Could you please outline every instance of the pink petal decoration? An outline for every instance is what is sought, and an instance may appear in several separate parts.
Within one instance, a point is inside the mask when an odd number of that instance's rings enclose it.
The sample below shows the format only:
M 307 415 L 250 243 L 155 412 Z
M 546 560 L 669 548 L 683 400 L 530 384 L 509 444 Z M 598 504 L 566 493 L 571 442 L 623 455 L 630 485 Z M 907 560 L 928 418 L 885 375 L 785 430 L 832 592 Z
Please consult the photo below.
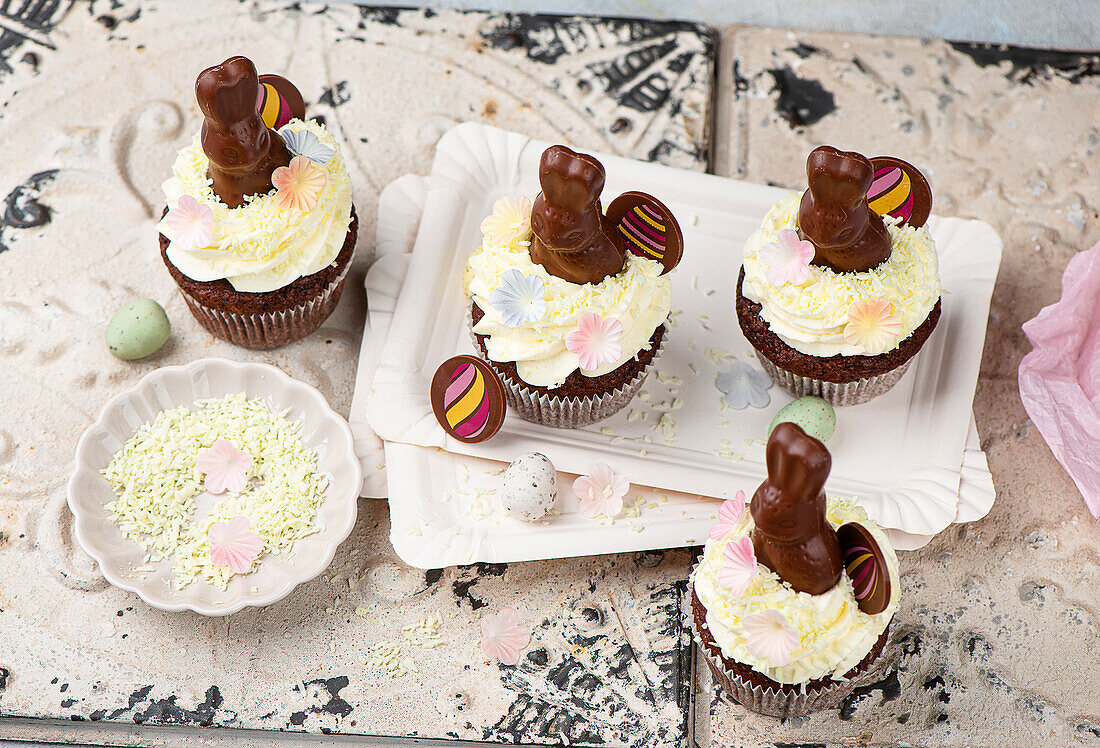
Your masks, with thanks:
M 806 281 L 809 274 L 809 265 L 815 254 L 814 246 L 808 241 L 799 239 L 797 232 L 791 229 L 784 229 L 779 232 L 776 242 L 765 245 L 760 249 L 759 258 L 768 267 L 766 278 L 771 285 L 780 286 L 786 283 L 800 284 Z
M 1062 276 L 1062 295 L 1059 301 L 1042 309 L 1034 319 L 1024 323 L 1023 329 L 1034 349 L 1024 357 L 1019 368 L 1019 389 L 1024 408 L 1053 453 L 1077 486 L 1090 513 L 1100 519 L 1100 460 L 1097 445 L 1100 440 L 1100 248 L 1099 244 L 1071 258 Z
M 518 200 L 506 197 L 501 197 L 494 203 L 493 213 L 485 218 L 480 224 L 480 228 L 487 241 L 494 245 L 507 245 L 515 238 L 524 238 L 530 231 L 530 219 L 532 204 L 528 197 L 522 197 Z
M 302 156 L 294 156 L 287 167 L 278 167 L 272 174 L 272 184 L 277 189 L 276 202 L 283 210 L 294 209 L 307 212 L 316 207 L 321 192 L 327 184 L 327 175 L 325 171 L 315 166 L 311 160 Z
M 228 492 L 232 494 L 239 493 L 247 484 L 248 470 L 251 464 L 251 458 L 248 453 L 238 450 L 228 440 L 217 440 L 210 449 L 198 455 L 196 462 L 198 469 L 205 474 L 205 488 L 208 493 L 216 495 Z
M 778 668 L 789 662 L 791 654 L 801 641 L 799 635 L 789 624 L 784 615 L 775 610 L 768 610 L 763 613 L 746 616 L 742 621 L 746 636 L 746 648 L 751 655 L 765 660 Z
M 624 497 L 629 489 L 630 483 L 625 477 L 617 474 L 605 463 L 600 463 L 594 466 L 589 475 L 578 477 L 573 484 L 573 490 L 579 501 L 579 513 L 590 520 L 602 515 L 615 518 L 622 510 Z
M 848 320 L 843 332 L 847 341 L 867 353 L 878 355 L 891 349 L 897 344 L 902 328 L 900 320 L 893 314 L 893 305 L 879 296 L 866 301 L 856 301 L 851 303 L 847 312 Z
M 210 561 L 216 566 L 229 568 L 236 573 L 245 573 L 250 569 L 253 561 L 263 547 L 262 539 L 258 534 L 251 532 L 248 517 L 238 516 L 228 520 L 214 523 L 207 532 L 210 545 Z
M 190 195 L 182 195 L 174 208 L 169 211 L 165 220 L 175 234 L 172 244 L 186 251 L 209 246 L 212 240 L 213 211 L 210 206 L 200 203 Z
M 728 543 L 723 550 L 723 564 L 718 573 L 719 585 L 731 591 L 735 596 L 743 594 L 757 573 L 757 563 L 752 540 L 748 537 L 743 537 L 734 542 Z
M 481 650 L 486 657 L 497 660 L 506 665 L 515 665 L 518 661 L 521 650 L 529 643 L 531 633 L 519 625 L 519 615 L 515 609 L 509 607 L 501 609 L 498 614 L 487 614 L 482 616 L 480 623 L 482 633 Z
M 566 347 L 569 351 L 578 355 L 580 368 L 587 371 L 595 370 L 605 363 L 613 363 L 621 357 L 622 349 L 619 341 L 623 333 L 623 325 L 616 319 L 607 319 L 594 312 L 586 313 L 579 321 L 577 329 L 567 335 L 565 341 Z
M 744 510 L 746 495 L 744 491 L 740 490 L 736 493 L 735 498 L 724 501 L 718 512 L 718 522 L 710 529 L 709 538 L 713 540 L 720 539 L 730 532 L 739 521 Z

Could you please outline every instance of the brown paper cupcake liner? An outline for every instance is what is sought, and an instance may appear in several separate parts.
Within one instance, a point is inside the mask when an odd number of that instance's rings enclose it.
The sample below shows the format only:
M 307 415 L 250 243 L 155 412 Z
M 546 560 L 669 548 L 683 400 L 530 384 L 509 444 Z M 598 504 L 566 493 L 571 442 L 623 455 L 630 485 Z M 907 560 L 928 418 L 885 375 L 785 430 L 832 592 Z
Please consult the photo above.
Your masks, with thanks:
M 316 330 L 334 310 L 339 300 L 351 263 L 347 262 L 339 275 L 315 296 L 304 303 L 291 309 L 259 313 L 238 313 L 223 311 L 205 305 L 181 287 L 180 291 L 193 315 L 205 329 L 216 336 L 236 345 L 255 350 L 264 350 L 279 347 L 302 339 Z
M 898 367 L 877 376 L 839 383 L 810 378 L 779 368 L 757 349 L 756 354 L 763 368 L 777 384 L 795 396 L 800 397 L 811 395 L 819 397 L 836 406 L 855 405 L 867 402 L 891 389 L 903 376 L 913 359 L 909 359 Z
M 778 718 L 802 717 L 818 711 L 835 707 L 857 687 L 870 679 L 864 677 L 870 668 L 879 658 L 887 640 L 890 628 L 889 624 L 864 658 L 840 680 L 825 678 L 814 680 L 805 685 L 781 684 L 768 678 L 745 665 L 739 665 L 748 675 L 729 667 L 709 632 L 700 630 L 700 625 L 705 629 L 705 616 L 701 625 L 692 609 L 687 617 L 693 636 L 716 682 L 732 700 L 753 711 Z M 692 599 L 700 606 L 692 584 Z M 690 576 L 693 580 L 697 563 Z

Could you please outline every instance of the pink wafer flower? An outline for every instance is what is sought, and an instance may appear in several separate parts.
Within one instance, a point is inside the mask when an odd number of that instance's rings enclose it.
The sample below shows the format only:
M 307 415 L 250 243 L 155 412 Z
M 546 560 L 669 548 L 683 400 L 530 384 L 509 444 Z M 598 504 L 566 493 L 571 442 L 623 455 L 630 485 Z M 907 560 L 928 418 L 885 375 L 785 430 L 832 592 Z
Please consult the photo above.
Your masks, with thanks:
M 623 325 L 616 319 L 607 319 L 594 312 L 586 313 L 579 321 L 577 328 L 566 336 L 565 342 L 567 350 L 578 355 L 580 368 L 586 371 L 594 371 L 604 364 L 615 363 L 622 355 L 622 348 L 619 341 L 624 331 Z
M 893 305 L 880 296 L 869 300 L 852 302 L 847 312 L 848 320 L 844 329 L 845 339 L 851 344 L 870 354 L 878 355 L 891 349 L 897 344 L 902 328 L 901 320 L 893 314 Z
M 294 156 L 287 167 L 278 167 L 272 174 L 272 184 L 277 189 L 276 202 L 279 207 L 286 210 L 291 208 L 306 212 L 316 207 L 321 192 L 327 184 L 327 176 L 324 170 L 316 167 L 309 158 L 302 156 Z
M 216 440 L 210 449 L 198 455 L 196 462 L 198 469 L 205 474 L 205 488 L 207 492 L 216 495 L 228 492 L 232 494 L 240 493 L 247 483 L 247 473 L 252 461 L 249 454 L 235 448 L 232 443 L 226 440 Z
M 743 594 L 757 573 L 757 563 L 752 542 L 749 537 L 743 537 L 736 541 L 726 544 L 723 550 L 723 564 L 718 573 L 719 585 L 731 591 L 735 596 Z
M 788 622 L 785 616 L 776 610 L 768 610 L 761 614 L 748 615 L 743 619 L 742 624 L 746 634 L 746 648 L 751 655 L 768 661 L 774 666 L 779 667 L 787 664 L 792 653 L 800 642 L 799 634 Z
M 744 491 L 739 490 L 733 499 L 726 500 L 720 507 L 718 513 L 718 522 L 710 529 L 709 538 L 713 540 L 721 539 L 733 529 L 740 519 L 744 510 L 746 496 Z
M 597 463 L 589 475 L 578 477 L 573 484 L 573 490 L 579 501 L 579 511 L 582 516 L 592 519 L 602 515 L 615 518 L 622 510 L 624 497 L 629 489 L 630 483 L 624 476 L 616 474 L 606 463 Z
M 766 278 L 771 285 L 780 286 L 786 283 L 801 284 L 807 279 L 809 272 L 809 265 L 816 253 L 810 241 L 800 240 L 796 231 L 789 229 L 783 229 L 779 233 L 776 241 L 763 246 L 759 252 L 759 258 L 768 268 Z
M 207 532 L 210 545 L 210 561 L 216 566 L 229 568 L 236 573 L 245 573 L 250 569 L 253 561 L 263 547 L 262 539 L 258 534 L 251 532 L 248 517 L 238 516 L 228 520 L 214 523 Z
M 506 665 L 515 665 L 519 659 L 520 651 L 530 642 L 530 632 L 519 626 L 519 617 L 516 609 L 505 607 L 496 614 L 487 614 L 482 616 L 480 623 L 482 633 L 481 650 L 486 657 L 497 660 Z
M 169 211 L 165 219 L 168 226 L 174 233 L 172 244 L 186 251 L 209 246 L 212 240 L 213 212 L 211 206 L 200 203 L 190 195 L 181 195 L 176 206 Z

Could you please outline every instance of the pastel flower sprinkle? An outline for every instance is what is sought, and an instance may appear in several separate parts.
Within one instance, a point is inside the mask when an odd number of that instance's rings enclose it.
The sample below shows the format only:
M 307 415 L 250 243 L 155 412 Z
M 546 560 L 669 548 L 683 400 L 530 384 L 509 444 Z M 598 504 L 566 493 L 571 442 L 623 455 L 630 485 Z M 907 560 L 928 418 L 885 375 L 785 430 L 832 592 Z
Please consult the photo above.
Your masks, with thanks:
M 852 302 L 847 311 L 848 321 L 844 328 L 844 337 L 851 344 L 869 354 L 878 355 L 891 349 L 897 344 L 902 328 L 901 320 L 893 314 L 893 304 L 880 297 L 876 297 L 869 300 Z
M 231 519 L 214 523 L 207 532 L 210 545 L 210 560 L 215 566 L 226 567 L 239 574 L 247 572 L 263 546 L 262 537 L 251 531 L 249 519 L 243 516 L 236 516 Z
M 517 200 L 507 197 L 501 197 L 495 201 L 492 214 L 483 219 L 480 225 L 480 229 L 488 242 L 493 245 L 509 245 L 513 239 L 522 239 L 530 233 L 530 217 L 532 205 L 530 198 L 524 197 Z
M 169 211 L 165 219 L 168 226 L 175 234 L 172 244 L 185 251 L 209 246 L 212 240 L 213 211 L 211 206 L 200 203 L 190 195 L 181 195 L 174 208 Z
M 746 495 L 744 491 L 740 490 L 736 493 L 735 498 L 724 501 L 718 510 L 718 522 L 710 529 L 709 538 L 713 540 L 721 539 L 730 532 L 739 521 L 744 511 Z
M 616 362 L 622 355 L 622 348 L 619 342 L 624 330 L 622 324 L 616 319 L 607 319 L 594 312 L 586 313 L 579 321 L 577 328 L 566 336 L 565 345 L 569 351 L 578 355 L 580 368 L 586 371 L 596 370 L 602 365 Z
M 519 626 L 519 615 L 515 609 L 506 606 L 499 613 L 483 615 L 480 621 L 482 636 L 480 647 L 483 653 L 487 658 L 499 660 L 503 665 L 515 665 L 519 659 L 520 651 L 530 642 L 530 632 Z
M 236 494 L 243 490 L 247 483 L 248 471 L 251 465 L 251 458 L 248 453 L 237 449 L 228 440 L 218 439 L 210 448 L 197 456 L 196 465 L 201 472 L 205 474 L 205 490 L 211 494 L 216 495 L 224 493 Z
M 767 610 L 763 613 L 748 615 L 741 621 L 746 635 L 746 648 L 751 655 L 768 661 L 772 666 L 781 667 L 789 662 L 791 654 L 800 643 L 800 637 L 796 630 L 790 626 L 783 614 L 775 610 Z
M 490 295 L 488 304 L 501 313 L 504 324 L 512 328 L 541 320 L 545 314 L 546 303 L 543 297 L 546 285 L 542 278 L 536 275 L 526 275 L 517 269 L 511 268 L 502 275 L 500 284 Z
M 745 362 L 735 361 L 727 371 L 718 375 L 715 381 L 716 388 L 724 394 L 724 398 L 729 407 L 735 410 L 741 410 L 750 405 L 755 408 L 764 408 L 771 402 L 768 390 L 774 382 L 769 375 Z
M 308 157 L 296 156 L 291 159 L 289 166 L 276 168 L 272 174 L 272 184 L 277 189 L 276 200 L 277 205 L 284 210 L 295 209 L 305 212 L 312 210 L 317 205 L 321 192 L 327 184 L 327 176 L 323 169 L 316 168 Z
M 334 149 L 328 145 L 322 144 L 314 133 L 306 129 L 295 131 L 285 128 L 281 134 L 289 151 L 294 155 L 304 157 L 317 164 L 325 164 L 334 154 Z
M 816 253 L 811 242 L 799 239 L 797 232 L 792 229 L 783 229 L 779 233 L 776 241 L 763 246 L 759 252 L 759 259 L 768 269 L 765 277 L 772 286 L 780 286 L 787 283 L 800 284 L 806 281 L 809 274 L 809 265 Z
M 728 543 L 723 550 L 723 564 L 718 573 L 719 585 L 731 591 L 735 596 L 743 594 L 757 573 L 757 564 L 754 549 L 751 538 L 743 537 L 735 542 Z
M 623 510 L 623 499 L 629 489 L 630 483 L 624 476 L 616 474 L 606 463 L 597 463 L 588 475 L 578 477 L 573 484 L 573 490 L 579 501 L 579 512 L 584 518 L 593 519 L 601 515 L 612 518 L 618 515 Z

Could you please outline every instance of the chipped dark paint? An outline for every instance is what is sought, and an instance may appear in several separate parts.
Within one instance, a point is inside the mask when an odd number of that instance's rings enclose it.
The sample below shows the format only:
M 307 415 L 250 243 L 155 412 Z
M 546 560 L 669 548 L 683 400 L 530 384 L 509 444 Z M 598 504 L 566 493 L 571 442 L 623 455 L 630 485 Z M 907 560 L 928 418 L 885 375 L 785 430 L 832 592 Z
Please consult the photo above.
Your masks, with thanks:
M 4 667 L 0 667 L 0 694 L 2 694 L 6 689 L 11 676 L 10 670 Z
M 851 694 L 844 698 L 840 705 L 838 717 L 842 720 L 849 721 L 854 717 L 858 704 L 876 692 L 881 692 L 881 703 L 892 701 L 900 696 L 901 688 L 897 670 L 892 668 L 884 678 L 866 685 L 856 687 Z
M 8 250 L 8 233 L 11 229 L 22 230 L 44 226 L 50 222 L 52 215 L 51 208 L 39 202 L 40 192 L 43 187 L 53 181 L 57 174 L 56 168 L 39 172 L 29 177 L 11 191 L 4 200 L 4 213 L 0 223 L 0 253 Z
M 351 100 L 351 94 L 348 80 L 343 80 L 336 83 L 334 86 L 325 88 L 321 95 L 318 99 L 318 103 L 325 104 L 334 108 L 341 106 Z
M 350 684 L 349 676 L 337 676 L 329 679 L 315 679 L 294 687 L 294 691 L 300 693 L 311 687 L 315 686 L 323 690 L 328 696 L 328 700 L 319 705 L 312 705 L 305 709 L 292 713 L 289 717 L 289 724 L 296 727 L 304 724 L 308 715 L 325 713 L 334 715 L 338 718 L 346 717 L 353 711 L 354 707 L 340 696 L 340 692 Z
M 1039 81 L 1057 77 L 1076 83 L 1100 75 L 1100 56 L 1094 52 L 1027 48 L 1011 45 L 997 45 L 963 42 L 949 42 L 952 49 L 967 56 L 980 67 L 998 67 L 1005 63 L 1009 63 L 1005 75 L 1011 81 L 1031 85 Z
M 198 704 L 192 710 L 178 705 L 178 695 L 172 695 L 162 699 L 150 698 L 154 685 L 146 685 L 130 693 L 126 707 L 115 709 L 109 713 L 104 709 L 93 711 L 89 716 L 90 721 L 117 720 L 129 714 L 134 724 L 184 725 L 207 726 L 213 725 L 216 717 L 218 724 L 229 726 L 236 722 L 236 714 L 219 712 L 224 700 L 217 686 L 210 686 L 205 693 L 204 701 Z M 145 704 L 143 709 L 136 709 L 141 704 Z
M 452 583 L 452 590 L 457 599 L 455 603 L 461 606 L 463 600 L 468 601 L 472 610 L 478 610 L 488 604 L 470 591 L 484 576 L 503 576 L 507 569 L 507 564 L 494 564 L 480 562 L 471 566 L 461 566 L 457 567 L 458 572 L 457 577 Z
M 73 4 L 73 0 L 30 0 L 17 3 L 4 2 L 0 8 L 0 15 L 11 23 L 0 23 L 0 78 L 12 71 L 8 62 L 17 49 L 27 43 L 37 44 L 48 49 L 54 48 L 49 39 L 50 33 L 55 25 L 65 14 Z M 33 65 L 37 68 L 37 56 Z
M 777 111 L 792 127 L 800 127 L 814 124 L 836 109 L 836 103 L 833 94 L 824 88 L 818 80 L 799 77 L 789 66 L 769 70 L 775 84 L 772 91 L 779 94 L 776 104 Z

